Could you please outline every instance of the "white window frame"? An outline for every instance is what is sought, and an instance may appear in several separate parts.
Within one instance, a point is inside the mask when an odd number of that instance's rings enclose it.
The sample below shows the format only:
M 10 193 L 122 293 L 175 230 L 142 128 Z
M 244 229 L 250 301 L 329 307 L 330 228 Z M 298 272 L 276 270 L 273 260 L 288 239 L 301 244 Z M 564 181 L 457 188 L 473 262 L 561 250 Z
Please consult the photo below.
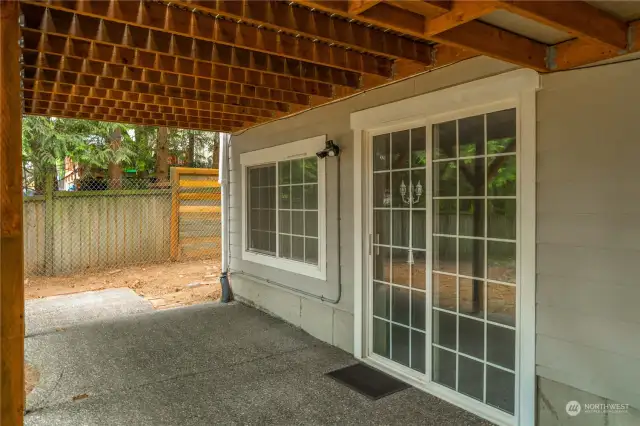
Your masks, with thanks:
M 252 167 L 314 156 L 326 146 L 326 135 L 322 135 L 281 145 L 240 154 L 240 161 L 242 173 L 242 259 L 248 261 L 306 276 L 326 281 L 326 192 L 325 159 L 318 159 L 318 238 L 319 242 L 318 253 L 318 265 L 314 265 L 251 251 L 248 246 L 248 221 L 247 217 L 248 207 L 248 168 Z M 279 213 L 276 214 L 276 253 L 279 253 Z M 278 201 L 279 186 L 277 173 L 276 176 L 276 204 Z M 280 209 L 276 207 L 276 212 Z
M 501 425 L 535 425 L 536 403 L 535 342 L 535 302 L 536 168 L 536 91 L 540 89 L 539 74 L 526 68 L 448 88 L 351 114 L 351 127 L 354 133 L 354 223 L 363 223 L 354 229 L 354 276 L 354 355 L 359 358 L 428 392 Z M 371 138 L 374 133 L 426 125 L 429 139 L 432 125 L 447 116 L 463 116 L 490 110 L 499 106 L 517 108 L 518 149 L 517 153 L 519 221 L 517 264 L 520 287 L 518 288 L 517 311 L 516 351 L 518 357 L 514 416 L 502 413 L 470 398 L 432 382 L 418 379 L 414 374 L 371 356 L 368 296 L 369 270 L 368 254 L 371 246 L 369 231 L 370 198 L 368 182 L 371 171 L 369 162 Z M 429 379 L 431 366 L 429 361 L 426 366 Z M 428 259 L 433 253 L 427 248 Z M 431 327 L 428 321 L 427 334 Z

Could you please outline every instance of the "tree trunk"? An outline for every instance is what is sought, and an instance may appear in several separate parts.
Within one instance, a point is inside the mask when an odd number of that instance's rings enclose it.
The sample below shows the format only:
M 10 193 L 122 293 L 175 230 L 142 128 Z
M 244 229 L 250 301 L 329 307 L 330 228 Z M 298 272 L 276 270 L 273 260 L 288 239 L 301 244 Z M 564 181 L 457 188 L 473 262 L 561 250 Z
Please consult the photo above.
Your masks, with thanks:
M 33 155 L 32 166 L 32 175 L 33 185 L 35 193 L 39 195 L 44 194 L 45 188 L 46 167 L 44 167 L 39 159 L 41 146 L 38 140 L 33 139 L 29 143 L 31 151 Z
M 484 308 L 485 290 L 483 281 L 476 277 L 485 277 L 484 252 L 484 240 L 473 239 L 472 269 L 472 273 L 474 277 L 472 291 L 472 313 L 477 314 L 483 312 Z M 472 200 L 473 204 L 473 230 L 476 235 L 484 235 L 478 234 L 479 230 L 484 229 L 484 200 L 477 200 Z
M 108 174 L 110 182 L 110 187 L 117 189 L 121 188 L 122 169 L 121 169 L 120 165 L 112 161 L 108 166 Z M 112 135 L 110 145 L 112 150 L 116 151 L 120 148 L 122 136 L 120 128 L 116 128 Z
M 168 159 L 169 155 L 168 132 L 168 127 L 159 127 L 157 136 L 156 151 L 155 176 L 158 181 L 168 181 Z
M 212 163 L 211 168 L 215 169 L 219 167 L 220 144 L 220 132 L 215 132 L 214 135 L 212 151 Z
M 472 274 L 474 278 L 473 283 L 472 297 L 473 311 L 474 314 L 480 314 L 485 308 L 485 285 L 483 281 L 476 278 L 485 277 L 485 264 L 484 241 L 476 239 L 473 242 Z M 484 200 L 476 199 L 472 201 L 473 203 L 473 231 L 475 236 L 484 236 L 485 218 Z M 484 175 L 485 171 L 483 162 L 475 161 L 472 184 L 474 188 L 474 196 L 483 196 L 485 193 Z
M 187 157 L 187 165 L 190 167 L 194 167 L 195 144 L 195 133 L 191 130 L 188 135 L 189 141 L 188 140 Z

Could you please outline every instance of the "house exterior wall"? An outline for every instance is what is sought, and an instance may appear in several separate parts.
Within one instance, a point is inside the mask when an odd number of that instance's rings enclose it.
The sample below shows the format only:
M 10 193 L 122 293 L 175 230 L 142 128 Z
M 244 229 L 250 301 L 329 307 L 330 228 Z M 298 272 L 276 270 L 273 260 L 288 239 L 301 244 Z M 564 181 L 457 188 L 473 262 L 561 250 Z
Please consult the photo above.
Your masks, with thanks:
M 640 424 L 640 361 L 639 317 L 635 305 L 640 296 L 638 251 L 640 247 L 640 222 L 636 218 L 640 210 L 640 188 L 635 177 L 640 150 L 640 108 L 631 101 L 640 95 L 640 61 L 541 76 L 542 88 L 537 97 L 537 222 L 536 371 L 538 375 L 538 425 L 623 425 Z M 304 329 L 317 338 L 353 352 L 353 202 L 355 193 L 353 179 L 353 138 L 349 121 L 350 113 L 511 70 L 512 65 L 485 58 L 476 58 L 253 129 L 231 138 L 231 256 L 232 286 L 236 295 Z M 327 162 L 327 232 L 328 266 L 326 283 L 242 260 L 242 222 L 239 154 L 245 152 L 316 136 L 325 134 L 342 148 L 341 177 L 338 183 L 336 159 Z M 631 404 L 628 414 L 568 416 L 564 408 L 569 400 L 584 402 Z M 283 285 L 330 298 L 336 296 L 339 264 L 343 298 L 335 305 L 277 287 Z M 338 247 L 337 184 L 341 192 L 340 251 Z M 236 272 L 244 272 L 261 278 L 250 277 Z
M 577 400 L 586 399 L 582 392 L 640 408 L 640 317 L 638 313 L 640 260 L 640 182 L 636 160 L 640 157 L 640 105 L 632 100 L 640 97 L 640 62 L 636 61 L 542 76 L 542 88 L 537 97 L 537 302 L 536 320 L 537 346 L 536 355 L 540 394 L 558 395 L 559 382 L 583 391 L 567 392 Z M 624 423 L 629 416 L 609 415 L 608 424 L 640 424 L 640 416 L 635 410 L 633 421 Z M 541 413 L 555 411 L 564 416 L 564 404 L 540 401 Z M 595 416 L 575 416 L 572 423 L 567 420 L 554 423 L 552 414 L 542 424 L 581 424 Z
M 298 115 L 251 129 L 239 135 L 232 136 L 230 151 L 230 231 L 232 283 L 234 294 L 302 328 L 319 339 L 335 345 L 349 352 L 353 352 L 354 269 L 353 264 L 353 210 L 354 194 L 353 171 L 353 134 L 350 124 L 350 113 L 396 101 L 514 69 L 513 65 L 483 57 L 479 57 L 463 63 L 367 92 L 343 101 L 320 107 Z M 339 192 L 338 190 L 337 159 L 326 159 L 327 221 L 327 282 L 242 260 L 242 199 L 240 154 L 324 134 L 341 148 Z M 342 291 L 339 303 L 333 304 L 280 288 L 280 284 L 330 299 L 336 299 L 338 286 L 338 264 L 341 272 Z M 338 191 L 341 195 L 340 216 L 340 247 L 338 251 Z

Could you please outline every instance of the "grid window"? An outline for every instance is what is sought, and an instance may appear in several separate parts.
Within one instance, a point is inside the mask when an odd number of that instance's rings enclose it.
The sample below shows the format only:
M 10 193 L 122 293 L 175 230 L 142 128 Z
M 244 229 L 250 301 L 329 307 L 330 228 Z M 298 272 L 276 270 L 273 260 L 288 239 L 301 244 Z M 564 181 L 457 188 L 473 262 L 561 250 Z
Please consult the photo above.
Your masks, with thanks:
M 318 160 L 316 156 L 294 160 L 280 161 L 274 164 L 262 165 L 248 168 L 248 230 L 248 247 L 250 251 L 296 261 L 312 265 L 319 265 L 319 225 L 318 198 L 319 194 L 318 173 Z
M 240 154 L 240 162 L 243 172 L 241 176 L 243 196 L 242 206 L 245 213 L 242 222 L 243 245 L 242 260 L 321 280 L 326 282 L 327 254 L 326 182 L 325 175 L 326 166 L 335 167 L 334 159 L 319 159 L 316 153 L 326 147 L 326 136 L 322 135 Z
M 278 162 L 278 189 L 279 193 L 278 206 L 278 213 L 280 217 L 280 226 L 278 230 L 278 235 L 280 243 L 280 257 L 298 261 L 314 265 L 318 265 L 319 243 L 318 192 L 318 160 L 316 156 L 305 158 Z
M 276 200 L 276 165 L 272 164 L 248 168 L 248 216 L 248 248 L 252 251 L 275 256 L 276 254 L 276 219 L 277 215 L 275 202 Z
M 374 304 L 373 349 L 375 353 L 421 373 L 425 373 L 426 327 L 426 283 L 427 257 L 426 253 L 427 205 L 425 185 L 427 173 L 426 154 L 426 126 L 412 129 L 373 136 L 373 259 L 374 267 L 373 300 Z
M 433 304 L 433 331 L 432 366 L 433 380 L 509 413 L 514 414 L 515 377 L 516 264 L 517 177 L 516 163 L 516 109 L 509 109 L 437 124 L 433 128 L 433 237 L 433 271 L 432 282 Z

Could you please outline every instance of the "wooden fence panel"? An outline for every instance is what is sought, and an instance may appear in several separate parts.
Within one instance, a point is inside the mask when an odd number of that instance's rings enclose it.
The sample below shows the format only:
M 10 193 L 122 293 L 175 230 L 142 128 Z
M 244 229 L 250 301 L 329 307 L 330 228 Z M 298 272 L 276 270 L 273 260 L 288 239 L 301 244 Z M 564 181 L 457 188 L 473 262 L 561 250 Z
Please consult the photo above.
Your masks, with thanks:
M 218 169 L 197 169 L 177 167 L 171 169 L 173 202 L 172 207 L 172 259 L 199 258 L 212 258 L 221 256 L 221 237 L 222 233 L 221 214 L 221 193 L 218 181 Z

